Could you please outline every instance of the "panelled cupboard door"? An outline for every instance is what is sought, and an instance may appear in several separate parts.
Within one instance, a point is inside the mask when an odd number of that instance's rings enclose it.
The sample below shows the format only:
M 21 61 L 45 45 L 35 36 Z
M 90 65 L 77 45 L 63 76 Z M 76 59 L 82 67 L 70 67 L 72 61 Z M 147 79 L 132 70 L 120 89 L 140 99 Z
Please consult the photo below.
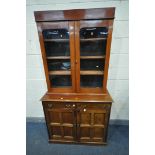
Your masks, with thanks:
M 112 30 L 113 20 L 86 20 L 84 21 L 76 21 L 75 24 L 75 38 L 76 58 L 76 78 L 77 92 L 88 93 L 106 93 L 106 88 L 108 69 L 109 60 L 110 52 L 111 39 L 112 35 Z
M 60 93 L 67 92 L 75 92 L 75 61 L 74 34 L 74 22 L 71 22 L 66 21 L 62 22 L 37 22 L 39 37 L 41 48 L 42 55 L 44 67 L 48 89 L 49 92 L 56 92 Z
M 78 141 L 81 143 L 102 143 L 100 144 L 106 143 L 107 130 L 109 118 L 110 110 L 110 105 L 100 106 L 98 108 L 98 105 L 94 106 L 88 105 L 78 105 L 77 109 L 79 109 L 78 113 L 77 114 L 77 133 Z
M 64 103 L 56 104 L 52 103 L 48 103 L 45 107 L 44 105 L 44 110 L 47 123 L 47 125 L 49 133 L 49 137 L 51 142 L 53 141 L 64 142 L 75 142 L 76 138 L 76 125 L 75 108 L 76 104 Z

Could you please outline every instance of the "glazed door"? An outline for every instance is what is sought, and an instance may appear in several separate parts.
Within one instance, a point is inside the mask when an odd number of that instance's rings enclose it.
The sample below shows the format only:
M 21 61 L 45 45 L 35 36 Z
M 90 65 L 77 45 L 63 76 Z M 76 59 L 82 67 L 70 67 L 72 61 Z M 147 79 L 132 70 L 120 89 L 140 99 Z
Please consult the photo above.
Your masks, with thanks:
M 112 27 L 113 21 L 111 20 L 90 20 L 88 21 L 79 21 L 75 22 L 75 37 L 76 57 L 76 75 L 77 81 L 76 79 L 77 90 L 78 92 L 91 93 L 106 93 L 106 85 L 108 70 L 109 58 L 110 52 L 110 48 L 112 33 Z
M 65 103 L 48 103 L 48 104 L 44 106 L 45 115 L 49 132 L 50 141 L 53 141 L 72 142 L 76 141 L 76 123 L 75 110 L 76 106 L 75 104 Z
M 75 71 L 74 67 L 75 61 L 75 57 L 74 52 L 75 54 L 74 47 L 74 22 L 69 22 L 65 21 L 67 22 L 38 22 L 37 25 L 38 29 L 41 48 L 44 67 L 48 89 L 51 92 L 59 92 L 57 93 L 64 92 L 74 92 L 75 90 Z
M 82 104 L 81 106 L 80 103 L 77 107 L 78 110 L 77 115 L 77 133 L 78 141 L 82 143 L 106 143 L 107 127 L 109 119 L 110 107 L 110 105 L 106 105 L 104 106 L 88 104 L 84 105 Z

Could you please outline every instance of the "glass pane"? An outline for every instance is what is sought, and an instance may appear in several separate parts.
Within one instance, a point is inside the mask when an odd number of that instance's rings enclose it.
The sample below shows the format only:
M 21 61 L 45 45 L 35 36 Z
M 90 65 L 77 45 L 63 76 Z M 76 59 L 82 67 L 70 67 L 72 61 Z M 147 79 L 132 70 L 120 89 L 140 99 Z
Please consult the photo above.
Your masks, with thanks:
M 69 39 L 69 33 L 67 29 L 47 29 L 43 31 L 43 35 L 44 39 Z
M 46 52 L 46 56 L 68 56 L 70 55 L 69 44 L 69 33 L 67 29 L 47 29 L 49 30 L 44 30 L 43 33 L 45 48 Z
M 66 29 L 45 29 L 44 31 L 43 29 L 43 34 L 45 49 L 47 59 L 47 63 L 49 72 L 49 77 L 51 85 L 52 88 L 59 87 L 71 87 L 72 83 L 71 76 L 69 72 L 67 72 L 71 70 L 70 58 L 70 54 L 69 37 L 69 31 Z
M 107 40 L 106 40 L 108 33 L 108 29 L 105 27 L 94 27 L 92 28 L 82 28 L 80 31 L 80 51 L 81 51 L 80 55 L 83 56 L 89 56 L 87 55 L 94 56 L 98 56 L 105 55 L 106 51 L 106 46 Z
M 80 69 L 83 70 L 98 70 L 103 71 L 104 69 L 104 59 L 81 59 L 80 62 Z
M 53 87 L 67 87 L 71 86 L 71 76 L 69 75 L 52 75 L 51 77 L 50 75 L 50 80 L 52 88 Z
M 103 77 L 105 61 L 106 49 L 107 40 L 108 32 L 108 28 L 104 27 L 95 27 L 87 28 L 88 27 L 80 29 L 80 68 L 81 72 L 80 79 L 80 86 L 83 87 L 90 87 L 94 88 L 99 87 L 103 87 L 103 81 L 104 75 Z
M 102 87 L 103 85 L 103 76 L 101 75 L 90 75 L 92 76 L 88 75 L 81 75 L 80 78 L 80 86 L 83 87 Z
M 70 60 L 69 59 L 67 60 L 60 60 L 62 59 L 58 60 L 57 59 L 55 60 L 50 60 L 46 61 L 48 62 L 48 67 L 49 71 L 64 70 L 70 70 L 71 68 L 70 64 Z
M 87 28 L 82 28 L 80 31 L 80 37 L 81 39 L 96 38 L 106 38 L 108 34 L 108 28 L 106 27 L 91 27 Z
M 55 40 L 57 41 L 53 41 L 49 42 L 51 41 L 48 42 L 48 41 L 43 44 L 45 44 L 46 56 L 70 56 L 69 45 L 69 41 L 61 41 L 63 42 L 59 41 Z
M 83 41 L 84 40 L 80 41 L 80 49 L 81 53 L 79 54 L 82 56 L 101 56 L 106 54 L 106 40 L 89 40 Z

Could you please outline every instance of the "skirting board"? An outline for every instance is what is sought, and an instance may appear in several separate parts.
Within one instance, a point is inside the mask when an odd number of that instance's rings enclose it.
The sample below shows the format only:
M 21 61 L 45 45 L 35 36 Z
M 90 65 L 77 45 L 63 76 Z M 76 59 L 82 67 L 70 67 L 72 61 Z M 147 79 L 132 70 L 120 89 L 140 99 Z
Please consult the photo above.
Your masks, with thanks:
M 129 125 L 129 120 L 125 120 L 115 119 L 110 119 L 109 124 L 112 125 Z M 39 122 L 37 123 L 41 122 L 45 122 L 45 121 L 44 117 L 26 117 L 26 122 L 32 122 L 36 123 Z

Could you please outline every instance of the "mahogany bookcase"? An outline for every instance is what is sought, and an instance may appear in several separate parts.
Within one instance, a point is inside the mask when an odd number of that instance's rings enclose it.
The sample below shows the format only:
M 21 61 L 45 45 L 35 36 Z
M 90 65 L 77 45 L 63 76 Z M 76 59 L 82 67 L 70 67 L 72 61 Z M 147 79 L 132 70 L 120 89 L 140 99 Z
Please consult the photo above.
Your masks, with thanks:
M 53 11 L 38 11 L 34 12 L 36 22 L 38 30 L 40 45 L 44 68 L 48 91 L 46 93 L 41 99 L 44 111 L 49 137 L 49 142 L 66 143 L 105 144 L 107 143 L 107 135 L 112 99 L 107 90 L 107 83 L 110 52 L 115 8 L 101 8 L 97 9 L 85 9 Z

